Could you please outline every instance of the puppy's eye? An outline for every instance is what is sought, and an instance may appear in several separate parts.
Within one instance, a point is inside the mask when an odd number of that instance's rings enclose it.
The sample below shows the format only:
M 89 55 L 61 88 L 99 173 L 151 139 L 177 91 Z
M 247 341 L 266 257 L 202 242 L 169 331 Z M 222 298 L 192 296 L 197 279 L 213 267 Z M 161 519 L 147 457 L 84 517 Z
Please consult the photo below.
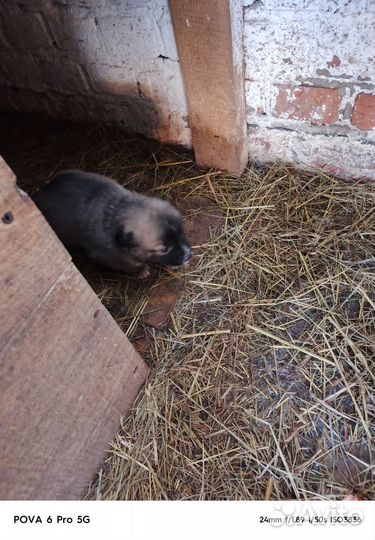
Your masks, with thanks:
M 173 247 L 169 246 L 165 246 L 165 247 L 161 249 L 161 253 L 165 255 L 166 254 L 170 253 L 172 251 Z

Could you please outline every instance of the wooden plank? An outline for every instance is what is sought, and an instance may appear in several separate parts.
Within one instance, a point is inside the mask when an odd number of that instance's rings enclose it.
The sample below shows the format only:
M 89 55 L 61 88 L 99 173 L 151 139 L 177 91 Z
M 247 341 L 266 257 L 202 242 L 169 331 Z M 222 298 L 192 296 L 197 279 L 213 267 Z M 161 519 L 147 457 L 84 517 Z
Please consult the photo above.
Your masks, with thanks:
M 104 459 L 110 441 L 120 425 L 120 416 L 128 412 L 148 373 L 147 367 L 82 276 L 70 261 L 70 257 L 31 201 L 11 184 L 4 167 L 0 169 L 0 208 L 15 215 L 11 223 L 0 222 L 1 252 L 7 254 L 0 267 L 1 290 L 0 405 L 0 499 L 77 499 L 82 495 Z
M 37 307 L 41 299 L 51 288 L 70 263 L 71 259 L 67 251 L 61 247 L 56 248 L 57 238 L 51 229 L 29 197 L 16 187 L 14 174 L 0 156 L 0 243 L 1 247 L 0 268 L 0 293 L 1 297 L 0 306 L 0 343 L 3 350 L 15 331 L 24 323 L 27 315 Z M 8 224 L 5 218 L 10 215 L 12 220 Z M 25 264 L 29 265 L 26 272 Z
M 199 164 L 223 169 L 235 174 L 241 173 L 247 162 L 246 127 L 243 63 L 242 28 L 242 15 L 243 3 L 238 0 L 170 0 L 174 30 L 186 92 L 193 145 L 196 159 Z

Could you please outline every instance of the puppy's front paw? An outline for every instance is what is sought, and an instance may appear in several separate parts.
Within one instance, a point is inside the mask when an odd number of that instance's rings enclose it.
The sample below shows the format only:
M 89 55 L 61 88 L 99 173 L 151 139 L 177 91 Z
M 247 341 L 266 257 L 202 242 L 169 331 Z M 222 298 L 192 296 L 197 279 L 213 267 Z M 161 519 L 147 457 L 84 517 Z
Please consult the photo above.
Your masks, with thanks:
M 150 275 L 150 268 L 149 266 L 145 266 L 139 273 L 137 277 L 139 278 L 137 279 L 147 279 Z

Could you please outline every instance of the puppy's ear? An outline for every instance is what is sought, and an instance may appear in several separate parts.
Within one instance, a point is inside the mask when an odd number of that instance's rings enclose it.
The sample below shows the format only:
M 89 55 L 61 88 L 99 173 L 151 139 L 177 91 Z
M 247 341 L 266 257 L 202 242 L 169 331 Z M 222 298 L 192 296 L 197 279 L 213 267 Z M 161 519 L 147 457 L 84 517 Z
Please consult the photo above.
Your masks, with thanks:
M 119 247 L 128 248 L 133 248 L 137 246 L 133 232 L 128 232 L 123 228 L 125 227 L 121 225 L 117 230 L 115 235 L 115 239 L 116 243 Z

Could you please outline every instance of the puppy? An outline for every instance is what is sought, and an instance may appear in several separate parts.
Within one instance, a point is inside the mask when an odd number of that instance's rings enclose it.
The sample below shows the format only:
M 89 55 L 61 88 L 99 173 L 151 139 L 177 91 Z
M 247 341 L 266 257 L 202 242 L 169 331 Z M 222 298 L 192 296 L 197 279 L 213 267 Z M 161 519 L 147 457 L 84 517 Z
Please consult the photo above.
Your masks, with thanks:
M 148 276 L 150 271 L 149 265 L 155 263 L 168 266 L 182 266 L 191 259 L 191 247 L 185 237 L 179 211 L 168 202 L 158 198 L 148 197 L 127 190 L 109 178 L 96 174 L 75 170 L 59 172 L 51 182 L 37 192 L 34 197 L 34 201 L 66 247 L 71 251 L 78 249 L 94 260 L 108 267 L 122 271 L 134 277 L 144 278 Z

